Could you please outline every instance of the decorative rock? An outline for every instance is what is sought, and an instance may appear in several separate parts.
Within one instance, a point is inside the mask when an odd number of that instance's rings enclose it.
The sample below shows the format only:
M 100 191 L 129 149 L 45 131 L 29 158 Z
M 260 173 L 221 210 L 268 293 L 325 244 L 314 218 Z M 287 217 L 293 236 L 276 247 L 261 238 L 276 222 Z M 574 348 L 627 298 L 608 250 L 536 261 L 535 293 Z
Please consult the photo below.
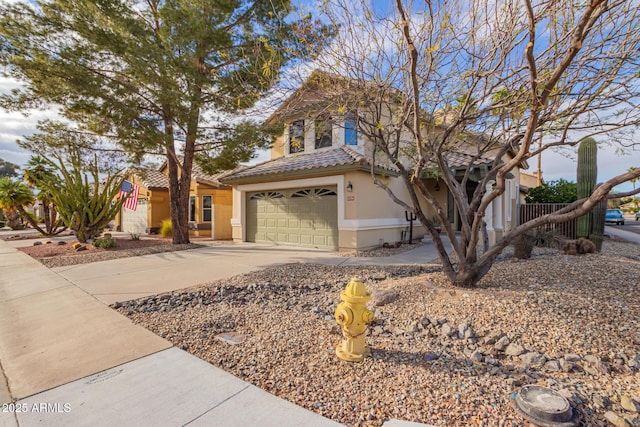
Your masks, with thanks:
M 563 358 L 559 360 L 559 362 L 561 369 L 565 372 L 569 372 L 575 368 L 575 363 L 568 361 L 565 359 Z
M 604 417 L 612 424 L 616 427 L 630 427 L 630 424 L 623 418 L 611 411 L 607 411 L 606 413 L 605 411 Z
M 608 408 L 610 404 L 609 400 L 605 397 L 596 394 L 594 395 L 593 395 L 591 401 L 592 399 L 593 404 L 596 409 L 603 409 Z
M 627 411 L 636 413 L 640 412 L 640 403 L 631 397 L 627 395 L 622 395 L 620 401 L 620 405 Z
M 75 249 L 77 253 L 78 252 L 85 251 L 87 250 L 86 246 L 80 246 Z
M 468 323 L 466 322 L 465 322 L 458 326 L 458 338 L 461 339 L 468 339 L 473 337 L 474 333 L 472 329 Z
M 520 358 L 526 366 L 534 366 L 539 367 L 544 365 L 547 360 L 545 356 L 537 352 L 527 352 L 519 356 Z
M 390 289 L 377 289 L 372 292 L 371 304 L 376 307 L 382 306 L 390 303 L 397 299 L 398 295 L 394 290 Z
M 564 357 L 565 360 L 569 362 L 576 362 L 581 360 L 581 358 L 579 355 L 575 354 L 565 354 Z
M 425 361 L 433 361 L 439 359 L 440 356 L 437 353 L 433 352 L 426 352 L 423 357 Z
M 556 372 L 561 370 L 561 366 L 559 362 L 555 360 L 549 360 L 551 361 L 547 361 L 544 365 L 544 369 L 551 372 Z
M 519 345 L 515 343 L 511 343 L 506 347 L 505 352 L 505 354 L 512 356 L 519 356 L 525 352 L 525 349 Z
M 441 334 L 445 336 L 451 337 L 455 335 L 457 333 L 456 328 L 449 324 L 450 323 L 445 323 L 441 328 Z
M 66 242 L 64 241 L 59 241 L 58 240 L 57 245 L 62 246 L 62 245 L 66 245 Z
M 586 355 L 584 358 L 584 360 L 590 363 L 595 365 L 596 364 L 599 362 L 600 362 L 600 358 L 596 356 L 592 355 Z
M 507 336 L 503 336 L 494 344 L 494 348 L 499 351 L 504 351 L 510 343 L 510 341 L 508 337 Z
M 33 246 L 38 246 L 44 244 L 40 241 L 35 241 L 33 244 Z
M 480 363 L 482 362 L 484 357 L 483 356 L 481 352 L 477 350 L 474 350 L 469 357 L 470 360 L 474 362 Z

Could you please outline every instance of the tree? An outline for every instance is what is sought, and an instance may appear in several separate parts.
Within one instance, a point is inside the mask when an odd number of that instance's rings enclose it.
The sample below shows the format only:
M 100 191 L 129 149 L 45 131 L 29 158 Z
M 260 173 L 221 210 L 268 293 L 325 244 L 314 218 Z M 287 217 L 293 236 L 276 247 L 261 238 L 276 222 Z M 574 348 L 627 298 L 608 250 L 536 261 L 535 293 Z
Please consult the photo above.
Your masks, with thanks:
M 0 159 L 0 177 L 7 177 L 11 178 L 18 177 L 19 175 L 18 169 L 20 168 L 19 166 L 10 162 L 6 161 L 1 158 Z
M 36 197 L 41 203 L 43 208 L 45 227 L 44 234 L 49 236 L 59 234 L 67 228 L 58 217 L 56 208 L 53 202 L 53 197 L 52 192 L 47 188 L 59 188 L 61 184 L 59 177 L 56 175 L 54 170 L 44 158 L 37 155 L 30 158 L 23 173 L 25 181 L 31 186 L 39 190 Z
M 15 229 L 20 227 L 20 217 L 24 220 L 28 221 L 32 227 L 42 233 L 45 233 L 39 226 L 33 217 L 28 214 L 24 207 L 34 203 L 35 197 L 30 188 L 23 182 L 11 180 L 9 177 L 2 177 L 0 180 L 0 208 L 3 209 L 7 218 L 8 226 Z
M 79 129 L 109 137 L 138 161 L 146 154 L 166 155 L 174 243 L 187 243 L 189 194 L 193 162 L 197 159 L 210 171 L 233 167 L 240 161 L 249 160 L 256 148 L 268 146 L 273 135 L 246 120 L 240 121 L 231 116 L 255 104 L 281 76 L 281 70 L 298 59 L 313 56 L 330 37 L 331 29 L 312 19 L 310 14 L 297 18 L 289 0 L 266 2 L 207 0 L 176 1 L 150 0 L 59 0 L 54 2 L 41 0 L 34 4 L 3 4 L 0 8 L 0 62 L 4 67 L 2 72 L 25 83 L 25 88 L 0 97 L 0 102 L 5 108 L 24 109 L 39 104 L 58 103 L 66 117 L 80 124 Z
M 495 200 L 503 195 L 514 170 L 540 151 L 576 145 L 581 138 L 603 134 L 622 144 L 633 144 L 629 129 L 640 122 L 638 103 L 638 64 L 640 60 L 640 24 L 636 5 L 628 1 L 550 2 L 527 0 L 509 2 L 444 0 L 420 2 L 395 1 L 393 10 L 385 11 L 383 5 L 366 1 L 328 0 L 327 13 L 332 23 L 341 28 L 330 50 L 317 58 L 322 70 L 344 77 L 344 86 L 328 85 L 320 92 L 328 95 L 322 100 L 329 111 L 353 113 L 357 118 L 358 131 L 373 143 L 373 163 L 384 163 L 396 169 L 410 196 L 403 200 L 372 172 L 372 179 L 397 203 L 415 214 L 432 238 L 443 263 L 443 270 L 455 286 L 472 287 L 489 271 L 497 255 L 517 237 L 534 227 L 571 220 L 593 209 L 618 184 L 640 176 L 640 171 L 623 173 L 602 183 L 587 199 L 578 200 L 562 210 L 526 222 L 505 233 L 495 244 L 489 245 L 485 214 Z M 450 238 L 454 253 L 448 254 L 430 218 L 434 214 L 440 219 L 449 237 L 457 234 L 448 217 L 448 209 L 427 186 L 424 178 L 435 173 L 447 187 L 451 202 L 461 218 L 459 238 Z
M 538 187 L 532 188 L 529 190 L 525 199 L 526 203 L 571 203 L 577 201 L 577 192 L 576 183 L 567 181 L 562 179 L 561 179 L 544 183 Z

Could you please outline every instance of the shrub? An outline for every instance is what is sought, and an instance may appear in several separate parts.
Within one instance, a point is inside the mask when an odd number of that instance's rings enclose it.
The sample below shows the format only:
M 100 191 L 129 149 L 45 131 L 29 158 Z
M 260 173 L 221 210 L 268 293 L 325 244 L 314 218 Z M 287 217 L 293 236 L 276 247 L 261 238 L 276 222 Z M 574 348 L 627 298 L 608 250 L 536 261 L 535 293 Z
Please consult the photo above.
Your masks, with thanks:
M 162 223 L 160 231 L 160 235 L 165 238 L 173 236 L 172 235 L 172 223 L 170 219 L 166 219 L 162 221 Z
M 107 249 L 105 248 L 111 248 L 116 246 L 116 241 L 110 237 L 110 234 L 107 238 L 106 234 L 105 237 L 95 239 L 92 243 L 94 247 Z
M 129 232 L 130 240 L 135 241 L 141 240 L 140 239 L 140 234 L 136 233 L 135 233 Z

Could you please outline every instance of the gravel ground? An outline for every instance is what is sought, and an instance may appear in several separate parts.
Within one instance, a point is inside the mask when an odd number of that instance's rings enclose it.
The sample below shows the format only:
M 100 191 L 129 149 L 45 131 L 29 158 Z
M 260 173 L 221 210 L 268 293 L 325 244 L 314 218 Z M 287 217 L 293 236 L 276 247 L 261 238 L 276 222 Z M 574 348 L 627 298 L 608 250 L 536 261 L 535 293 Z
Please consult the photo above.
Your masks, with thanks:
M 31 246 L 22 247 L 17 249 L 29 255 L 49 268 L 81 264 L 138 256 L 199 248 L 203 245 L 191 243 L 178 245 L 174 245 L 167 239 L 158 239 L 148 238 L 137 240 L 118 238 L 113 239 L 118 243 L 112 248 L 98 248 L 89 243 L 82 244 L 82 251 L 74 249 L 71 241 L 61 243 L 52 241 L 45 237 L 37 239 L 38 244 Z
M 517 261 L 502 257 L 476 289 L 458 289 L 451 287 L 437 266 L 367 267 L 333 267 L 320 265 L 292 264 L 241 275 L 178 293 L 171 293 L 114 305 L 120 312 L 190 353 L 291 402 L 347 425 L 380 426 L 387 419 L 395 418 L 444 426 L 517 426 L 527 424 L 510 406 L 508 396 L 524 384 L 537 384 L 553 388 L 568 398 L 581 414 L 583 426 L 640 426 L 640 288 L 640 245 L 607 240 L 603 253 L 569 257 L 553 250 L 535 250 L 532 260 Z M 334 349 L 341 339 L 333 314 L 341 291 L 351 276 L 359 274 L 374 294 L 376 320 L 370 326 L 367 339 L 373 354 L 362 363 L 353 364 L 337 360 Z M 244 343 L 233 346 L 215 339 L 217 333 L 235 331 L 248 337 Z

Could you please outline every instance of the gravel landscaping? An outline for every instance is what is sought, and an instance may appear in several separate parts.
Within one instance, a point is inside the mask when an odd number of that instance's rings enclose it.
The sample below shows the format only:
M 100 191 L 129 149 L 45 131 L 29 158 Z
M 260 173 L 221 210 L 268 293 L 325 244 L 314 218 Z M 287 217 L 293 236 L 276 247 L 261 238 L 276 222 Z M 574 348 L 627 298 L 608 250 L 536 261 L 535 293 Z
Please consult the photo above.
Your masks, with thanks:
M 515 426 L 527 424 L 511 407 L 509 395 L 525 384 L 537 384 L 553 388 L 569 399 L 579 412 L 584 426 L 640 426 L 640 289 L 640 245 L 607 240 L 602 254 L 568 256 L 554 250 L 535 250 L 533 259 L 518 262 L 504 255 L 477 289 L 461 289 L 450 286 L 437 266 L 356 267 L 292 264 L 241 275 L 184 291 L 150 297 L 114 305 L 121 313 L 194 355 L 291 402 L 347 425 L 380 426 L 387 419 L 395 418 L 444 426 Z M 336 358 L 334 349 L 342 337 L 332 316 L 347 281 L 358 273 L 374 294 L 376 321 L 370 326 L 367 339 L 373 354 L 361 364 L 346 363 Z M 231 345 L 215 338 L 218 333 L 234 331 L 247 337 L 242 344 Z
M 29 255 L 49 268 L 81 264 L 160 253 L 200 248 L 202 245 L 191 243 L 187 244 L 173 245 L 169 239 L 162 239 L 148 238 L 137 240 L 122 238 L 114 238 L 117 246 L 110 248 L 98 248 L 89 243 L 81 244 L 81 250 L 73 248 L 71 241 L 54 242 L 44 236 L 34 241 L 35 245 L 16 248 Z

